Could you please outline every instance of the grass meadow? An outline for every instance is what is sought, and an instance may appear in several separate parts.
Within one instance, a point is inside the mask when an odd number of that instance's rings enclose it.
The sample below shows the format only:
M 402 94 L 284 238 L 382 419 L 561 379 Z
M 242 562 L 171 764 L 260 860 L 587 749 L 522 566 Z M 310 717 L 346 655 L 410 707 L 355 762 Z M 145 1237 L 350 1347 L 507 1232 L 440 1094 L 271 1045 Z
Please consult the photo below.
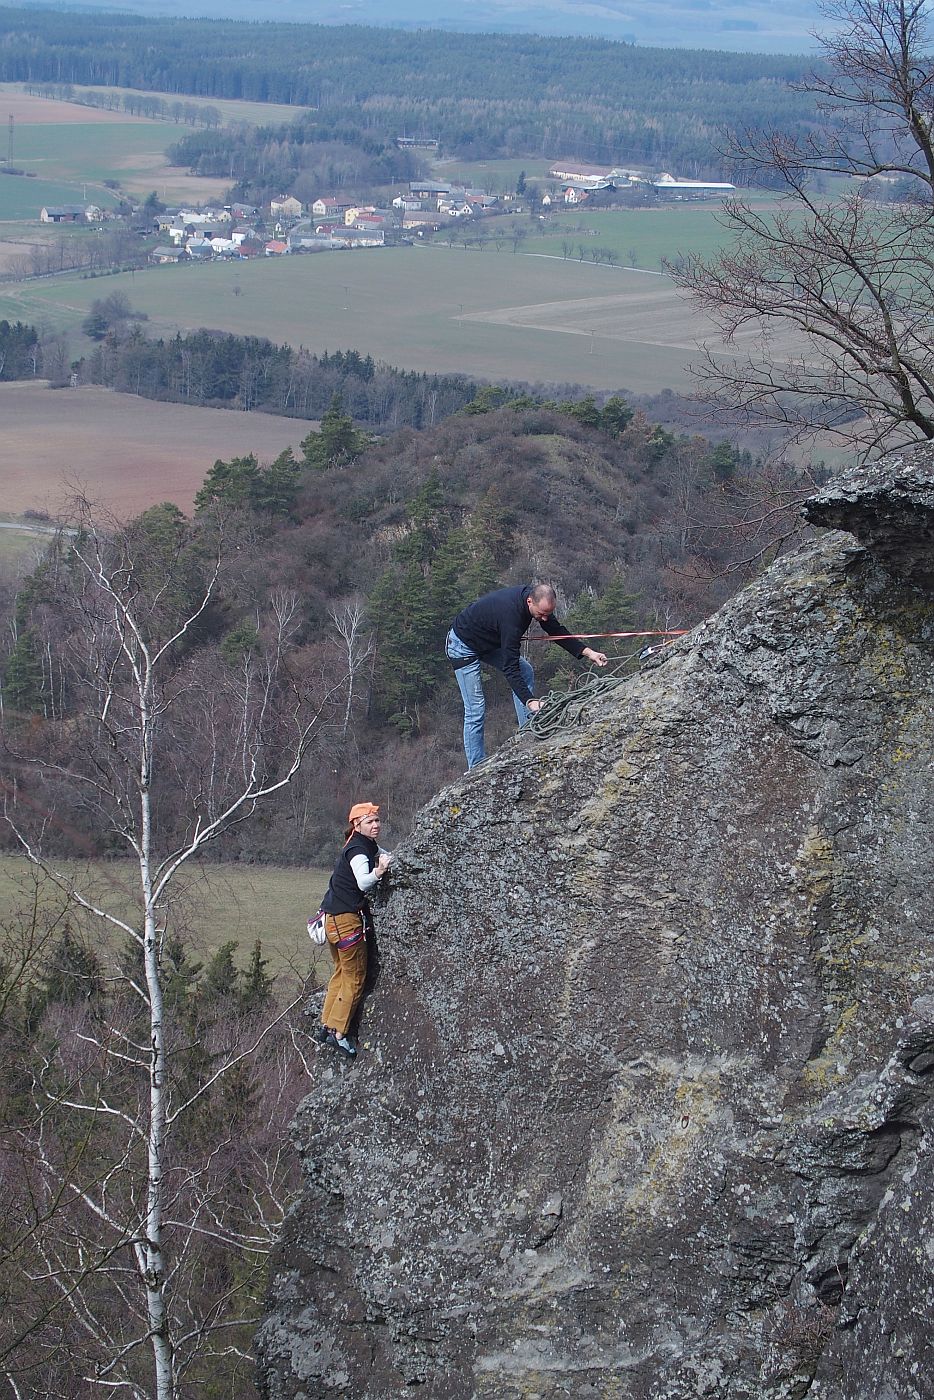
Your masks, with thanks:
M 123 182 L 125 172 L 140 172 L 153 164 L 155 160 L 164 161 L 165 151 L 186 129 L 163 122 L 118 120 L 112 123 L 92 124 L 75 120 L 60 124 L 21 125 L 17 127 L 15 163 L 35 172 L 39 178 L 66 181 L 73 186 L 80 182 L 99 184 L 110 178 Z
M 332 253 L 200 266 L 166 266 L 99 280 L 70 275 L 2 288 L 0 315 L 73 332 L 72 354 L 86 352 L 90 343 L 76 335 L 93 299 L 112 291 L 124 291 L 134 307 L 149 313 L 149 332 L 169 334 L 205 327 L 261 336 L 317 352 L 355 348 L 400 368 L 464 373 L 486 378 L 581 384 L 640 392 L 687 388 L 700 341 L 714 334 L 666 278 L 651 273 L 487 246 L 483 251 L 435 245 Z
M 1 226 L 11 221 L 34 221 L 37 231 L 43 227 L 39 223 L 39 213 L 43 206 L 67 204 L 82 202 L 82 186 L 64 180 L 7 176 L 0 179 L 0 236 L 6 236 L 6 230 Z M 87 196 L 100 204 L 105 198 L 109 208 L 114 202 L 112 193 L 92 187 Z
M 180 877 L 168 906 L 168 929 L 181 934 L 197 959 L 204 961 L 226 942 L 236 941 L 235 961 L 242 967 L 247 963 L 256 939 L 260 939 L 271 973 L 307 975 L 315 957 L 305 929 L 306 918 L 318 908 L 331 872 L 315 868 L 221 865 L 205 865 Z M 29 863 L 13 853 L 0 855 L 0 925 L 10 928 L 30 918 L 34 900 L 45 914 L 61 918 L 64 905 L 63 896 L 50 881 L 41 881 L 37 890 Z M 62 869 L 109 912 L 132 923 L 139 869 L 129 859 L 87 864 L 64 863 Z M 86 935 L 93 945 L 116 952 L 124 945 L 119 930 L 103 933 L 101 920 L 75 909 L 67 915 L 72 926 Z
M 8 517 L 0 522 L 0 568 L 19 574 L 29 572 L 43 556 L 48 542 L 48 534 L 32 531 L 27 527 L 15 528 L 15 522 L 10 522 Z
M 607 248 L 617 253 L 621 264 L 661 272 L 663 259 L 674 260 L 681 254 L 694 253 L 710 257 L 725 245 L 728 236 L 720 221 L 721 211 L 719 204 L 681 205 L 672 204 L 649 209 L 615 210 L 588 212 L 562 209 L 547 220 L 540 233 L 532 235 L 522 246 L 528 253 L 543 253 L 572 260 L 588 260 L 594 247 Z
M 192 177 L 186 169 L 168 165 L 166 150 L 192 128 L 174 121 L 149 119 L 25 94 L 20 84 L 0 83 L 0 100 L 15 117 L 13 165 L 29 171 L 29 177 L 7 176 L 0 180 L 0 222 L 15 219 L 37 219 L 42 205 L 93 201 L 105 207 L 115 204 L 115 194 L 104 185 L 104 180 L 116 180 L 125 191 L 142 197 L 153 189 L 168 202 L 199 201 L 220 198 L 230 182 Z M 218 107 L 225 122 L 276 123 L 294 120 L 298 108 L 221 100 L 214 103 L 195 101 L 191 105 Z

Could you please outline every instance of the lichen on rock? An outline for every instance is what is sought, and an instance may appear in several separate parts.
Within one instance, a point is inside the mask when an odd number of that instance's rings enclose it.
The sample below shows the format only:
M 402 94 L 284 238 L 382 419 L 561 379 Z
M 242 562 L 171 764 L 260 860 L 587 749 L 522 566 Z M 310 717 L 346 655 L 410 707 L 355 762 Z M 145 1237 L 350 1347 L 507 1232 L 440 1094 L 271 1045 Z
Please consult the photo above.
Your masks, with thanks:
M 281 1234 L 259 1346 L 261 1384 L 270 1400 L 328 1397 L 383 1400 L 413 1391 L 436 1397 L 788 1400 L 925 1400 L 934 1393 L 934 1199 L 931 1150 L 934 1031 L 931 875 L 934 852 L 934 571 L 931 567 L 934 455 L 925 447 L 849 477 L 808 504 L 810 520 L 843 527 L 809 540 L 591 712 L 581 729 L 539 744 L 522 734 L 426 808 L 400 854 L 392 892 L 378 911 L 381 975 L 365 1007 L 360 1062 L 349 1069 L 322 1052 L 294 1129 L 307 1183 Z

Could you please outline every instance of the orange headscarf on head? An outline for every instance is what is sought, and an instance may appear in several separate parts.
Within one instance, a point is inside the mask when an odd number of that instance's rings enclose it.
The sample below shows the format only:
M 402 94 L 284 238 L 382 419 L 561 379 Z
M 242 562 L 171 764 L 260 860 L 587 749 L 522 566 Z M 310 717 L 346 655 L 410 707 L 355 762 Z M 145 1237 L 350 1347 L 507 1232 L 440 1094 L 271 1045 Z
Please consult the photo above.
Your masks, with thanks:
M 348 820 L 352 822 L 365 817 L 372 816 L 378 816 L 380 811 L 379 805 L 368 802 L 361 802 L 352 806 L 348 815 Z

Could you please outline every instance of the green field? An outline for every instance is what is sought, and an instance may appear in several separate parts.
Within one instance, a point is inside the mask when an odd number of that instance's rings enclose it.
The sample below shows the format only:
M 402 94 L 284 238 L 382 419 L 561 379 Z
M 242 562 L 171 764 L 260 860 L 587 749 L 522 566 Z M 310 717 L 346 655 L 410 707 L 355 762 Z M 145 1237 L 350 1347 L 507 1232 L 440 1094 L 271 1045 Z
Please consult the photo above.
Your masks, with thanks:
M 652 392 L 689 385 L 687 366 L 697 355 L 698 340 L 708 333 L 690 306 L 663 277 L 646 272 L 487 248 L 482 252 L 432 245 L 194 266 L 162 267 L 100 280 L 66 276 L 2 288 L 0 316 L 74 331 L 73 353 L 87 352 L 91 344 L 76 334 L 93 298 L 122 289 L 134 307 L 149 312 L 149 333 L 210 328 L 257 335 L 315 351 L 355 348 L 402 368 L 464 373 L 492 379 L 587 383 L 598 388 Z
M 260 939 L 272 972 L 306 974 L 312 964 L 312 950 L 304 927 L 308 915 L 317 909 L 331 872 L 316 869 L 284 868 L 264 866 L 207 865 L 182 877 L 175 887 L 169 910 L 169 931 L 181 933 L 200 961 L 230 939 L 239 943 L 235 958 L 240 967 L 246 964 L 256 939 Z M 90 867 L 65 864 L 70 875 L 85 877 L 80 888 L 90 888 L 105 909 L 131 922 L 135 879 L 138 885 L 139 871 L 130 861 L 97 862 Z M 31 868 L 24 859 L 8 853 L 0 856 L 0 928 L 7 928 L 28 915 L 33 896 Z M 119 949 L 124 941 L 118 930 L 102 936 L 100 921 L 76 911 L 70 915 L 71 924 L 83 930 L 94 943 Z M 45 886 L 40 900 L 45 909 L 58 913 L 62 906 L 62 896 L 51 886 Z
M 42 206 L 82 203 L 83 186 L 53 179 L 6 176 L 0 179 L 0 223 L 14 220 L 33 221 L 37 229 L 42 227 L 39 223 L 39 214 Z M 113 207 L 115 201 L 112 193 L 93 186 L 88 190 L 88 199 L 102 206 Z
M 64 124 L 20 125 L 16 132 L 15 164 L 36 172 L 41 179 L 64 180 L 75 186 L 80 182 L 101 183 L 107 178 L 121 179 L 126 173 L 138 174 L 157 158 L 162 159 L 167 148 L 189 129 L 164 122 L 119 122 L 94 124 L 72 121 Z
M 539 234 L 531 236 L 522 246 L 525 252 L 543 253 L 574 260 L 589 260 L 594 247 L 613 249 L 621 264 L 656 271 L 661 269 L 663 259 L 675 260 L 680 254 L 693 253 L 708 257 L 721 249 L 729 239 L 720 219 L 723 214 L 718 204 L 683 206 L 665 206 L 651 209 L 587 212 L 562 209 L 548 218 Z M 572 245 L 568 253 L 565 243 Z
M 462 182 L 469 187 L 479 189 L 495 195 L 514 192 L 519 175 L 524 170 L 528 182 L 537 184 L 543 189 L 559 185 L 549 173 L 550 162 L 543 158 L 528 157 L 469 162 L 448 158 L 431 160 L 432 178 L 438 181 Z
M 48 542 L 49 536 L 43 533 L 37 533 L 25 527 L 21 529 L 7 527 L 5 523 L 0 526 L 0 566 L 8 566 L 18 573 L 34 566 Z
M 226 188 L 225 181 L 193 178 L 187 170 L 167 164 L 167 149 L 193 128 L 180 121 L 135 119 L 118 112 L 109 115 L 80 104 L 48 100 L 26 94 L 21 84 L 0 84 L 0 97 L 17 109 L 12 140 L 13 166 L 28 172 L 21 176 L 3 175 L 0 179 L 0 224 L 15 220 L 37 220 L 42 205 L 94 202 L 106 208 L 117 204 L 117 196 L 103 184 L 105 180 L 118 181 L 121 187 L 141 197 L 153 189 L 165 201 L 196 202 L 218 198 Z M 300 109 L 251 103 L 201 101 L 188 104 L 200 107 L 213 106 L 220 110 L 224 121 L 278 124 L 296 119 Z

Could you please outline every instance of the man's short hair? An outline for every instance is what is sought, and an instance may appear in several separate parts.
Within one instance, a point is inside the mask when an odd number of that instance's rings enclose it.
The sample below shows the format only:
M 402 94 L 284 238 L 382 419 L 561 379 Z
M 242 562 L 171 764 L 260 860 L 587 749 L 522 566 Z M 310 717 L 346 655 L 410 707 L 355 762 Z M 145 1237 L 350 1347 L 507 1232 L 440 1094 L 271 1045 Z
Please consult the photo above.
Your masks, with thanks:
M 538 583 L 531 588 L 528 597 L 537 604 L 541 604 L 546 603 L 554 605 L 557 600 L 557 595 L 553 587 L 544 583 Z

